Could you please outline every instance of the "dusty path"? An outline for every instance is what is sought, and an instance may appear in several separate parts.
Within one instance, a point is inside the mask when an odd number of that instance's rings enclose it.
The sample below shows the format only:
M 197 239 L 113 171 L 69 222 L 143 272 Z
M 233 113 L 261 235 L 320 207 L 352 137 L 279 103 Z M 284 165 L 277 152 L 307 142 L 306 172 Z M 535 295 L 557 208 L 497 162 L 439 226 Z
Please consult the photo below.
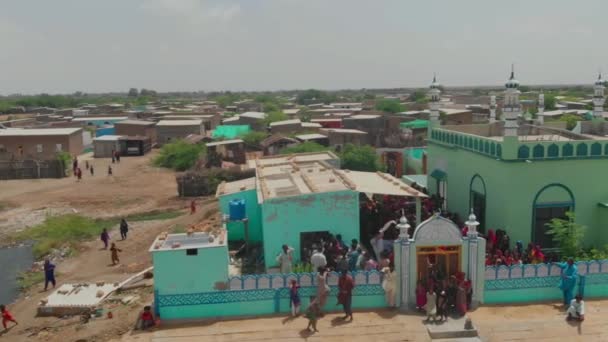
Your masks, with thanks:
M 171 227 L 178 225 L 186 226 L 190 224 L 199 222 L 211 212 L 216 211 L 218 207 L 214 198 L 203 200 L 200 208 L 195 215 L 189 215 L 184 210 L 184 215 L 170 220 L 131 223 L 128 239 L 124 241 L 115 241 L 122 252 L 120 256 L 121 262 L 120 266 L 110 266 L 110 256 L 109 251 L 103 250 L 101 241 L 95 240 L 83 244 L 78 255 L 65 261 L 57 267 L 58 277 L 58 284 L 85 281 L 90 282 L 101 281 L 112 282 L 125 279 L 129 275 L 140 271 L 151 265 L 151 254 L 147 251 L 157 235 L 163 231 L 169 231 Z M 37 336 L 41 339 L 47 341 L 74 341 L 80 338 L 86 338 L 90 341 L 97 340 L 106 340 L 129 330 L 135 322 L 136 316 L 146 302 L 148 305 L 152 297 L 151 290 L 138 294 L 144 298 L 134 307 L 121 307 L 116 309 L 113 320 L 95 320 L 85 326 L 78 323 L 78 318 L 59 320 L 55 318 L 35 318 L 36 308 L 39 301 L 49 294 L 40 291 L 44 288 L 40 284 L 28 292 L 27 296 L 11 306 L 11 310 L 20 324 L 2 337 L 15 341 L 25 341 L 30 339 L 29 335 L 33 327 L 38 328 L 48 326 L 56 327 L 66 325 L 62 328 L 49 330 Z M 110 232 L 112 239 L 118 239 L 119 233 L 115 230 Z
M 431 341 L 422 322 L 425 317 L 420 314 L 404 314 L 388 311 L 355 312 L 353 323 L 345 323 L 339 319 L 343 314 L 329 314 L 318 322 L 319 333 L 312 334 L 306 331 L 307 320 L 301 317 L 290 321 L 284 317 L 270 317 L 253 319 L 222 321 L 207 321 L 196 324 L 168 327 L 152 332 L 131 332 L 116 340 L 126 342 L 167 342 L 224 341 L 255 342 L 336 341 L 362 342 L 379 341 Z M 608 341 L 608 300 L 587 301 L 587 318 L 583 325 L 565 323 L 563 311 L 558 310 L 551 304 L 503 307 L 482 307 L 470 314 L 480 333 L 481 339 L 486 342 L 518 341 L 522 342 L 535 341 L 558 341 L 603 342 Z
M 0 181 L 0 203 L 4 203 L 0 219 L 0 239 L 11 232 L 40 223 L 48 214 L 52 215 L 77 212 L 90 217 L 108 217 L 175 207 L 182 204 L 177 195 L 174 171 L 152 167 L 150 162 L 158 152 L 154 151 L 145 156 L 139 157 L 122 158 L 120 164 L 111 164 L 110 159 L 104 158 L 91 159 L 90 154 L 78 157 L 83 171 L 83 179 L 79 182 L 74 178 Z M 83 167 L 86 160 L 95 167 L 95 176 L 91 176 Z M 107 169 L 110 164 L 113 168 L 113 176 L 107 176 Z

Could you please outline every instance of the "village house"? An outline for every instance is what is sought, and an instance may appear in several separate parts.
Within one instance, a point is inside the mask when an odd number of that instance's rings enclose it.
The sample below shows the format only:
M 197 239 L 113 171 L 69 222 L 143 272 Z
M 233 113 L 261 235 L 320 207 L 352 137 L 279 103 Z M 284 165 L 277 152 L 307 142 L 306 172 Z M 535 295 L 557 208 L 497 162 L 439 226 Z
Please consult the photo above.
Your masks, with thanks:
M 0 151 L 8 152 L 14 159 L 36 159 L 43 160 L 56 158 L 58 152 L 66 152 L 72 155 L 79 155 L 83 150 L 83 137 L 81 128 L 50 128 L 28 129 L 6 128 L 8 129 L 0 129 Z
M 297 145 L 301 142 L 296 139 L 285 136 L 281 134 L 274 134 L 260 142 L 260 146 L 262 149 L 264 155 L 273 155 L 278 153 L 285 148 Z
M 368 133 L 360 130 L 354 129 L 348 129 L 344 128 L 338 129 L 330 128 L 332 129 L 321 129 L 320 133 L 328 138 L 329 146 L 334 147 L 340 149 L 346 144 L 363 145 L 369 145 L 369 140 Z
M 115 135 L 132 136 L 142 136 L 149 137 L 152 144 L 155 144 L 157 140 L 155 122 L 150 121 L 136 120 L 125 120 L 114 123 Z
M 236 164 L 245 164 L 246 160 L 246 156 L 245 152 L 244 141 L 240 139 L 234 139 L 232 140 L 227 140 L 212 142 L 206 144 L 208 158 L 211 153 L 215 153 L 220 156 L 221 160 L 229 162 Z M 215 166 L 221 166 L 220 164 Z
M 204 133 L 201 120 L 161 120 L 156 124 L 157 136 L 157 141 L 158 145 L 161 145 L 182 139 L 191 134 L 196 134 L 201 135 Z

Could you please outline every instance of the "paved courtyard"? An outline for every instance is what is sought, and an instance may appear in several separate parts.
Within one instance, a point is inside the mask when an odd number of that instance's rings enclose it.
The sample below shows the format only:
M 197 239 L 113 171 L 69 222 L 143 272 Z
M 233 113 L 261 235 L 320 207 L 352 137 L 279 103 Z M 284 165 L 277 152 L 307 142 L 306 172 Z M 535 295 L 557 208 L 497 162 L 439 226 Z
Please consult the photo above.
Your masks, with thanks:
M 318 325 L 319 333 L 311 334 L 304 330 L 307 324 L 306 318 L 287 319 L 283 317 L 273 317 L 224 321 L 210 321 L 177 326 L 167 326 L 152 332 L 135 332 L 124 335 L 122 341 L 156 342 L 173 341 L 179 342 L 202 341 L 286 341 L 364 341 L 368 342 L 391 341 L 430 341 L 424 325 L 422 315 L 397 313 L 388 311 L 356 312 L 352 323 L 345 323 L 340 320 L 340 314 L 329 314 L 320 320 Z M 563 311 L 555 304 L 544 304 L 521 306 L 489 306 L 480 308 L 470 315 L 479 331 L 482 341 L 608 341 L 608 300 L 587 302 L 587 319 L 582 325 L 565 323 Z

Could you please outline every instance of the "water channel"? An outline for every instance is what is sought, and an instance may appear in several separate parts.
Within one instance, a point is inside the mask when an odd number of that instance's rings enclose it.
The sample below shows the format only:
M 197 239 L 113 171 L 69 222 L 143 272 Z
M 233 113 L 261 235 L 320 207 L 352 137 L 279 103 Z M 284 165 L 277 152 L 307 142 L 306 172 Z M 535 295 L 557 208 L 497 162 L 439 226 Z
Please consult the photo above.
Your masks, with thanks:
M 14 247 L 0 248 L 0 303 L 5 304 L 13 302 L 19 296 L 19 288 L 17 282 L 17 277 L 20 273 L 29 269 L 34 261 L 31 246 L 24 245 Z

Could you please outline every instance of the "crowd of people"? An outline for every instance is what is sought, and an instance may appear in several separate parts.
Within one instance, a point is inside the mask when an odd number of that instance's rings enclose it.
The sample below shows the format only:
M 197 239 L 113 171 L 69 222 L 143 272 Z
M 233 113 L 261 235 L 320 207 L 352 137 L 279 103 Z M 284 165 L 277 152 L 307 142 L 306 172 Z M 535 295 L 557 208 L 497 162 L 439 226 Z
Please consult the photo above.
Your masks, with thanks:
M 536 264 L 555 261 L 556 255 L 545 255 L 540 245 L 535 245 L 530 242 L 524 250 L 523 241 L 517 241 L 512 249 L 508 234 L 503 230 L 495 230 L 489 229 L 485 235 L 486 241 L 486 259 L 485 264 L 488 266 L 498 266 L 503 265 L 507 266 L 527 264 Z
M 83 172 L 81 167 L 82 165 L 75 155 L 72 160 L 72 172 L 77 181 L 81 181 L 83 176 Z M 107 175 L 112 177 L 113 173 L 113 169 L 112 165 L 115 164 L 120 163 L 120 159 L 121 157 L 119 151 L 112 150 L 111 155 L 112 155 L 111 159 L 111 163 L 107 169 Z M 85 170 L 89 172 L 91 176 L 95 176 L 95 170 L 94 165 L 87 160 L 85 160 L 84 165 Z

